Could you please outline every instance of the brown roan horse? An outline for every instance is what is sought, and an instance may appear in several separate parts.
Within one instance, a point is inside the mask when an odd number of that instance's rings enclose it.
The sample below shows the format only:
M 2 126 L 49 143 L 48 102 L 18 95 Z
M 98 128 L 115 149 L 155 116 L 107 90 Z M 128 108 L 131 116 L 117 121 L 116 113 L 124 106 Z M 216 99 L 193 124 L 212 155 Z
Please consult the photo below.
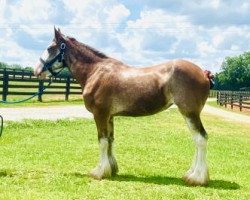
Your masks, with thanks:
M 208 96 L 211 83 L 211 75 L 202 71 L 199 67 L 192 63 L 184 60 L 175 60 L 153 66 L 142 68 L 137 68 L 131 67 L 96 50 L 80 42 L 73 38 L 64 36 L 60 31 L 55 29 L 55 35 L 51 44 L 44 52 L 37 64 L 34 70 L 34 74 L 40 78 L 44 78 L 50 73 L 54 75 L 65 66 L 69 69 L 73 76 L 81 85 L 83 97 L 86 108 L 93 114 L 97 129 L 100 152 L 100 161 L 96 167 L 90 172 L 90 176 L 96 179 L 101 179 L 116 175 L 118 171 L 117 161 L 116 161 L 113 150 L 114 134 L 114 123 L 113 118 L 116 116 L 140 116 L 151 115 L 164 110 L 171 106 L 172 104 L 176 104 L 180 112 L 183 116 L 189 128 L 192 133 L 196 149 L 193 162 L 190 168 L 184 176 L 185 182 L 191 185 L 206 185 L 209 179 L 207 163 L 206 162 L 207 134 L 203 126 L 200 118 L 200 114 Z

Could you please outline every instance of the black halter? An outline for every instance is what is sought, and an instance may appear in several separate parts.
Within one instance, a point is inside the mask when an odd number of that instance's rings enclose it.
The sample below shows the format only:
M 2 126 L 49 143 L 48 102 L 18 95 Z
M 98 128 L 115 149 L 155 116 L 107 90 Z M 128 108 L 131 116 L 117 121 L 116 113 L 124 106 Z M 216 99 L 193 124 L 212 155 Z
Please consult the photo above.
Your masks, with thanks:
M 60 46 L 60 51 L 58 55 L 51 60 L 47 62 L 45 62 L 41 57 L 40 60 L 44 65 L 42 71 L 43 72 L 48 70 L 53 76 L 55 76 L 61 72 L 66 65 L 64 57 L 64 53 L 66 48 L 66 44 L 65 43 L 61 43 Z M 63 65 L 62 69 L 58 72 L 53 71 L 52 65 L 53 67 L 53 65 L 56 61 L 64 63 L 63 64 Z

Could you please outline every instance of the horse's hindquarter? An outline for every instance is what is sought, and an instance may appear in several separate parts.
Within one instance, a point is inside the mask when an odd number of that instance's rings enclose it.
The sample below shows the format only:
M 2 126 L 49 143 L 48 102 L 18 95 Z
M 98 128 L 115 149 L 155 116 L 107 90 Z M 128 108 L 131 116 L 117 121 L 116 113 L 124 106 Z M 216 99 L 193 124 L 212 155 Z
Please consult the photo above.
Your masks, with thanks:
M 192 63 L 184 60 L 178 60 L 174 62 L 173 67 L 174 68 L 173 73 L 171 80 L 171 92 L 173 96 L 174 103 L 178 106 L 181 111 L 186 112 L 200 112 L 204 105 L 209 93 L 209 80 L 205 76 L 203 72 L 199 67 Z

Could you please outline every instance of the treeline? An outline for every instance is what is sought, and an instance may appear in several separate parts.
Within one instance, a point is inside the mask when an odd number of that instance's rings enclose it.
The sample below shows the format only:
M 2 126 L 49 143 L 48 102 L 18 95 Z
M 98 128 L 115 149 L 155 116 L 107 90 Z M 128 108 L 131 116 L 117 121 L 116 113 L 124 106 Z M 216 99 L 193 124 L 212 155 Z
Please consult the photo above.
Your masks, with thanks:
M 9 64 L 2 62 L 0 62 L 0 69 L 6 68 L 10 69 L 14 69 L 27 70 L 31 71 L 34 69 L 31 67 L 24 67 L 18 64 Z
M 215 85 L 214 89 L 221 90 L 246 90 L 250 91 L 250 52 L 245 52 L 244 54 L 237 56 L 230 57 L 226 57 L 221 67 L 221 72 L 215 74 Z
M 33 71 L 33 68 L 31 67 L 24 67 L 18 64 L 9 64 L 2 62 L 0 62 L 0 69 L 7 68 L 7 69 L 11 69 L 22 70 Z M 61 74 L 66 75 L 66 76 L 70 74 L 67 68 L 65 68 L 61 73 Z

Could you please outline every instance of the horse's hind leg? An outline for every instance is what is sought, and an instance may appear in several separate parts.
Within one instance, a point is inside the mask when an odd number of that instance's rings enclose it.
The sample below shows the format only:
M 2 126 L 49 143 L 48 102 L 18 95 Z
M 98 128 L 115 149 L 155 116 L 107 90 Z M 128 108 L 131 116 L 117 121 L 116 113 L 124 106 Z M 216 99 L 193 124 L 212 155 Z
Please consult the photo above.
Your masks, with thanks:
M 100 152 L 100 160 L 98 165 L 90 172 L 90 176 L 96 179 L 100 179 L 108 177 L 115 175 L 118 171 L 118 168 L 116 160 L 113 153 L 114 130 L 113 125 L 113 117 L 106 117 L 102 115 L 96 115 L 94 116 L 97 128 Z
M 185 182 L 191 185 L 207 185 L 209 180 L 208 168 L 207 165 L 206 161 L 207 141 L 207 134 L 204 128 L 200 119 L 200 115 L 197 113 L 194 113 L 190 114 L 184 114 L 184 117 L 187 123 L 190 130 L 193 134 L 193 139 L 195 143 L 196 147 L 196 151 L 194 157 L 193 163 L 192 165 L 183 178 L 184 178 Z

